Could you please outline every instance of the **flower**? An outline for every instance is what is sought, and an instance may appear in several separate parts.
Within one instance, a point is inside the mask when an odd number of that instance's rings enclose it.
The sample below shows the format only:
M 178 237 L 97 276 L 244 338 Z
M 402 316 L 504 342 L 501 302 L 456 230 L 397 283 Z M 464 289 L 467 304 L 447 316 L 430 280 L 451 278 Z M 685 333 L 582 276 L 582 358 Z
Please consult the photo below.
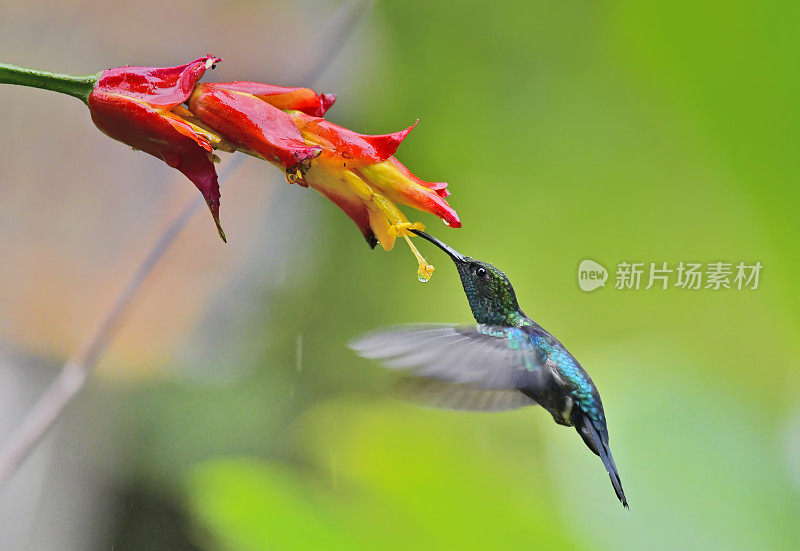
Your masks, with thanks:
M 93 122 L 103 132 L 110 137 L 161 159 L 170 166 L 177 169 L 193 182 L 206 200 L 221 238 L 226 240 L 219 219 L 220 193 L 214 161 L 213 149 L 236 151 L 229 142 L 196 119 L 182 104 L 188 99 L 202 75 L 221 59 L 210 55 L 181 66 L 165 68 L 137 67 L 123 67 L 108 69 L 102 72 L 87 101 Z
M 422 224 L 409 222 L 395 203 L 406 205 L 439 216 L 448 226 L 461 227 L 460 219 L 444 198 L 448 196 L 447 183 L 433 183 L 420 180 L 393 156 L 402 141 L 417 123 L 402 131 L 383 135 L 363 135 L 334 124 L 321 117 L 335 98 L 324 94 L 320 95 L 304 89 L 285 89 L 262 84 L 237 82 L 199 85 L 189 99 L 189 110 L 201 121 L 225 137 L 239 149 L 264 159 L 283 168 L 289 182 L 316 189 L 342 209 L 356 224 L 372 248 L 380 243 L 385 250 L 392 250 L 397 236 L 403 236 L 418 259 L 420 279 L 428 280 L 433 269 L 418 252 L 409 239 L 409 229 L 425 229 Z M 274 90 L 289 92 L 268 93 Z
M 427 280 L 432 270 L 410 241 L 410 230 L 424 230 L 423 224 L 409 222 L 396 203 L 413 207 L 437 215 L 449 226 L 460 227 L 459 217 L 445 199 L 449 194 L 446 183 L 431 183 L 419 179 L 394 157 L 397 148 L 418 122 L 402 131 L 381 135 L 363 135 L 331 123 L 322 117 L 337 99 L 334 94 L 320 94 L 308 88 L 292 88 L 245 81 L 211 84 L 197 84 L 205 72 L 222 58 L 207 55 L 184 65 L 173 67 L 118 67 L 83 77 L 43 72 L 0 63 L 0 82 L 48 89 L 77 97 L 88 105 L 93 122 L 103 132 L 114 139 L 159 158 L 188 177 L 201 192 L 207 203 L 221 238 L 226 241 L 219 219 L 220 191 L 214 163 L 219 161 L 213 150 L 240 151 L 261 158 L 281 167 L 288 182 L 314 188 L 339 206 L 356 224 L 373 249 L 379 242 L 386 251 L 391 250 L 398 236 L 404 237 L 419 261 L 419 278 Z
M 444 198 L 448 195 L 447 183 L 431 183 L 419 179 L 393 156 L 399 145 L 416 124 L 400 132 L 377 136 L 359 134 L 320 118 L 293 111 L 292 116 L 305 141 L 323 145 L 323 151 L 319 158 L 314 160 L 303 178 L 304 182 L 330 199 L 349 215 L 359 228 L 372 248 L 379 242 L 386 251 L 391 250 L 398 234 L 405 239 L 419 263 L 419 279 L 425 281 L 432 275 L 433 267 L 427 263 L 409 239 L 409 229 L 425 230 L 421 223 L 410 223 L 395 202 L 437 215 L 449 226 L 460 227 L 461 223 L 456 213 Z
M 282 108 L 306 110 L 313 113 L 323 113 L 335 101 L 335 96 L 326 95 L 318 96 L 313 90 L 298 88 L 285 88 L 257 83 L 235 82 L 222 85 L 214 84 L 202 84 L 197 87 L 189 100 L 190 110 L 206 124 L 222 133 L 240 150 L 281 166 L 284 170 L 294 172 L 307 170 L 311 160 L 322 152 L 321 147 L 306 144 L 291 118 Z

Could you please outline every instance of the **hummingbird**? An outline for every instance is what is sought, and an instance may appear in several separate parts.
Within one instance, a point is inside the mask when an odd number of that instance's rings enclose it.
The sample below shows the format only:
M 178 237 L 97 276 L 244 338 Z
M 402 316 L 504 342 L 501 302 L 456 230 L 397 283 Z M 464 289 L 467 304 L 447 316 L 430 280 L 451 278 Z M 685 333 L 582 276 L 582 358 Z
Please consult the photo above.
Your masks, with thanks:
M 588 448 L 602 459 L 617 497 L 627 510 L 628 505 L 619 474 L 609 447 L 609 437 L 602 401 L 593 381 L 572 354 L 551 334 L 521 311 L 512 285 L 504 273 L 492 265 L 463 255 L 444 243 L 420 230 L 411 231 L 442 249 L 454 261 L 473 315 L 478 325 L 464 326 L 441 324 L 429 324 L 398 326 L 369 333 L 350 343 L 351 348 L 365 358 L 379 360 L 390 368 L 410 371 L 415 377 L 413 387 L 416 399 L 426 401 L 432 406 L 463 410 L 498 411 L 539 404 L 561 425 L 574 427 Z

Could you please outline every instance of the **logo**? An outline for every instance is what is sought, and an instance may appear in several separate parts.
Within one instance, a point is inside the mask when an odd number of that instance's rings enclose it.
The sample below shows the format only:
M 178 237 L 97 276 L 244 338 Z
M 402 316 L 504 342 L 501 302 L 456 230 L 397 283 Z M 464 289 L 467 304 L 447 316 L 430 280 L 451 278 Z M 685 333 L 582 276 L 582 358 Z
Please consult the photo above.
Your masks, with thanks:
M 758 290 L 760 283 L 760 277 L 763 266 L 760 261 L 750 262 L 741 261 L 737 262 L 719 261 L 705 263 L 681 261 L 677 263 L 661 262 L 632 262 L 624 261 L 617 264 L 613 282 L 613 289 L 624 291 L 658 289 L 662 290 L 677 289 L 693 291 L 700 290 Z M 608 272 L 602 264 L 592 260 L 586 259 L 580 262 L 578 269 L 578 285 L 583 292 L 590 292 L 604 286 L 609 277 Z
M 589 292 L 595 290 L 605 285 L 608 278 L 608 272 L 602 265 L 592 260 L 586 259 L 580 262 L 578 269 L 578 284 L 582 291 Z

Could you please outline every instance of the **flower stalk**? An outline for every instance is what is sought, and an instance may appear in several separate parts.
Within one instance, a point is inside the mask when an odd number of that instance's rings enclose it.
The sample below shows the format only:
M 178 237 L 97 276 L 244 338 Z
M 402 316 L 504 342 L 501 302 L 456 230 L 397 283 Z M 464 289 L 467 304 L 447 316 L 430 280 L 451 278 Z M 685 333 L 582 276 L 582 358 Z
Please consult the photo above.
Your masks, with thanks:
M 88 104 L 88 98 L 99 78 L 100 74 L 84 76 L 77 76 L 41 71 L 4 63 L 0 63 L 0 84 L 11 84 L 38 88 L 65 94 L 75 97 Z

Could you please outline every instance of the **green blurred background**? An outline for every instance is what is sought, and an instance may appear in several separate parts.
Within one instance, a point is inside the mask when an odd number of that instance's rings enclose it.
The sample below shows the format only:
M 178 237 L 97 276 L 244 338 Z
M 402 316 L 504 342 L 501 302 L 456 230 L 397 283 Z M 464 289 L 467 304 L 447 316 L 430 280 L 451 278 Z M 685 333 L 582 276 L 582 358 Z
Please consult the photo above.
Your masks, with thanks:
M 271 208 L 293 222 L 264 217 L 259 227 L 246 231 L 224 205 L 247 187 L 223 190 L 223 216 L 231 241 L 278 236 L 290 244 L 282 253 L 265 252 L 246 278 L 235 268 L 220 288 L 244 286 L 242 308 L 226 307 L 222 297 L 190 315 L 180 351 L 106 363 L 135 364 L 148 376 L 131 377 L 109 364 L 70 414 L 54 447 L 73 445 L 78 451 L 52 461 L 79 462 L 100 511 L 55 530 L 87 532 L 83 548 L 240 550 L 285 549 L 796 549 L 800 536 L 800 379 L 797 365 L 800 293 L 795 282 L 798 268 L 800 105 L 798 7 L 797 3 L 609 2 L 447 2 L 380 1 L 348 35 L 345 50 L 317 80 L 316 87 L 341 93 L 329 119 L 365 133 L 385 133 L 422 118 L 396 156 L 423 179 L 448 181 L 463 229 L 448 229 L 430 216 L 407 213 L 461 252 L 495 263 L 510 276 L 524 310 L 565 343 L 591 374 L 603 396 L 615 456 L 632 509 L 624 512 L 616 500 L 603 467 L 572 430 L 557 426 L 541 408 L 489 414 L 425 410 L 393 399 L 391 376 L 346 349 L 346 341 L 373 327 L 409 322 L 472 322 L 454 270 L 445 257 L 422 242 L 420 248 L 438 268 L 429 284 L 416 282 L 414 261 L 401 242 L 393 252 L 370 251 L 349 219 L 318 195 L 285 185 L 269 167 L 254 166 L 255 187 L 274 186 Z M 323 30 L 341 4 L 190 3 L 209 14 L 171 53 L 175 37 L 153 32 L 143 46 L 131 38 L 97 63 L 176 64 L 211 50 L 226 58 L 213 79 L 253 79 L 261 51 L 270 56 L 270 34 L 238 25 L 242 17 L 289 20 L 280 69 L 257 76 L 291 86 L 311 82 L 291 52 L 314 60 L 335 42 L 297 18 L 303 15 Z M 588 257 L 612 270 L 620 262 L 758 262 L 764 265 L 758 290 L 615 290 L 612 284 L 588 294 L 577 287 L 577 265 Z M 95 72 L 86 62 L 52 66 L 46 50 L 29 63 L 66 72 Z M 221 247 L 214 243 L 193 260 L 213 272 Z M 204 243 L 214 240 L 213 227 L 204 218 L 195 230 Z M 98 136 L 97 143 L 123 158 L 130 153 Z M 5 342 L 20 340 L 6 314 Z M 49 484 L 42 483 L 36 499 L 48 501 Z M 149 20 L 143 16 L 131 23 L 144 33 Z M 20 483 L 4 509 L 28 488 Z M 45 12 L 24 19 L 32 29 Z M 6 12 L 4 28 L 21 14 Z M 25 183 L 3 178 L 3 189 Z M 36 345 L 12 346 L 36 355 Z M 32 100 L 25 120 L 37 117 Z M 224 34 L 237 37 L 227 50 Z

